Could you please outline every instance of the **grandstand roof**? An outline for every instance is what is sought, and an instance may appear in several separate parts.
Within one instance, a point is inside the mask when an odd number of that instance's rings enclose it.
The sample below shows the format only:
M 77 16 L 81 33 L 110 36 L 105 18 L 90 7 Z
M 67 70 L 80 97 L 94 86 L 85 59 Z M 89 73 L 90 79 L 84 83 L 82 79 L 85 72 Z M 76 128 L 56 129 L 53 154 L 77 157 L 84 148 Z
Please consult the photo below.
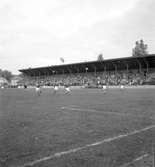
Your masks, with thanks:
M 23 69 L 18 70 L 28 76 L 38 76 L 51 75 L 58 74 L 77 73 L 92 72 L 97 71 L 95 72 L 104 71 L 124 70 L 126 69 L 130 70 L 131 69 L 139 69 L 139 68 L 143 69 L 150 68 L 155 68 L 155 54 L 149 54 L 149 55 L 138 57 L 129 57 L 121 58 L 109 59 L 101 61 L 96 61 L 82 62 L 69 64 L 55 65 L 43 67 L 42 67 Z

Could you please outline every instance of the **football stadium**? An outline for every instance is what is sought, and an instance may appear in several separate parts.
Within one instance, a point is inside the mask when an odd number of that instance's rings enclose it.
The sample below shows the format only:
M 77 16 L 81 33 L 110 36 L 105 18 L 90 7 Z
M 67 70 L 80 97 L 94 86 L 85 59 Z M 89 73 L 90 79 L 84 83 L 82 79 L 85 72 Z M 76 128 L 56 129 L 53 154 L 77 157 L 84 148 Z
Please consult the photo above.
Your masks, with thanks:
M 155 62 L 155 55 L 145 55 L 143 56 L 129 57 L 125 58 L 121 58 L 98 61 L 85 62 L 81 63 L 61 65 L 36 68 L 21 69 L 20 71 L 25 75 L 25 79 L 23 82 L 29 85 L 33 86 L 37 84 L 44 86 L 51 86 L 58 85 L 65 86 L 63 85 L 77 86 L 98 87 L 101 85 L 138 85 L 151 84 L 155 84 L 154 66 Z
M 0 123 L 0 166 L 3 167 L 153 167 L 155 160 L 155 66 L 155 54 L 148 54 L 150 55 L 111 59 L 78 63 L 57 65 L 43 67 L 22 69 L 18 70 L 24 75 L 17 88 L 12 88 L 0 89 L 0 108 L 1 112 Z M 71 91 L 67 95 L 65 92 L 65 86 L 69 87 Z M 39 85 L 40 94 L 36 94 L 36 85 Z M 56 85 L 59 88 L 53 93 Z

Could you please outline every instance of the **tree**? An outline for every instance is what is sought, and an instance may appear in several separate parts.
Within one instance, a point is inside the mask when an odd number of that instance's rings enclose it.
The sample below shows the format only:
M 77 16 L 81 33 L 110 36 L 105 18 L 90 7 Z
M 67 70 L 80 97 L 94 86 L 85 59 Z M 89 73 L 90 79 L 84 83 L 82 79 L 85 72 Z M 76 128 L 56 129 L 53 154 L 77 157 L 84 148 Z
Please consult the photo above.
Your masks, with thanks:
M 144 56 L 148 54 L 148 50 L 147 52 L 148 47 L 146 43 L 145 45 L 144 42 L 141 38 L 140 42 L 136 41 L 135 46 L 132 51 L 132 56 Z
M 2 70 L 0 68 L 0 77 L 2 77 Z
M 0 76 L 4 78 L 8 81 L 10 81 L 13 75 L 12 74 L 10 71 L 4 70 L 4 71 L 0 69 Z
M 104 59 L 102 54 L 99 54 L 97 58 L 97 61 L 103 61 Z

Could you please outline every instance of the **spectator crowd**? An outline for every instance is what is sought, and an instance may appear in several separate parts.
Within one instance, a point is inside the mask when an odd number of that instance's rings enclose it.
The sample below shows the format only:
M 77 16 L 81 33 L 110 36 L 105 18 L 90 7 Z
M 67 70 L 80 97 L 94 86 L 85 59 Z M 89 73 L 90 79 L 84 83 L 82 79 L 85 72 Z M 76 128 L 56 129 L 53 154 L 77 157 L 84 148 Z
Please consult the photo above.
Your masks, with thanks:
M 80 86 L 97 87 L 101 85 L 141 85 L 145 83 L 150 77 L 154 75 L 154 73 L 149 72 L 149 73 L 146 71 L 145 70 L 140 72 L 136 70 L 132 70 L 133 71 L 123 71 L 113 72 L 115 71 L 109 72 L 105 72 L 87 73 L 83 73 L 67 74 L 55 75 L 29 78 L 29 77 L 24 78 L 22 82 L 23 83 L 24 83 L 27 85 L 33 86 L 38 84 L 42 86 L 52 86 L 57 85 L 62 86 L 66 85 L 75 86 Z

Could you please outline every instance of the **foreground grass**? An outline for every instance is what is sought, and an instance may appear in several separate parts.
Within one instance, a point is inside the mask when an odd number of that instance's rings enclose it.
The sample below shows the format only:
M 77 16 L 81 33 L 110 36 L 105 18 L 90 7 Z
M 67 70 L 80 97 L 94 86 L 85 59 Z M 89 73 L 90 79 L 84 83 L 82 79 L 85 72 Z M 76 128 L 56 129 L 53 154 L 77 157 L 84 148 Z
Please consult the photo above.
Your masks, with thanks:
M 0 90 L 0 159 L 1 166 L 7 167 L 11 166 L 15 166 L 29 162 L 60 152 L 84 146 L 107 138 L 134 131 L 136 129 L 141 129 L 154 124 L 155 118 L 155 90 L 151 89 L 128 89 L 121 91 L 117 89 L 111 89 L 105 94 L 100 90 L 89 90 L 85 89 L 81 90 L 73 90 L 71 94 L 66 96 L 62 90 L 55 95 L 52 95 L 52 90 L 43 90 L 43 94 L 39 97 L 36 96 L 34 90 L 30 89 L 25 90 L 21 89 L 8 89 L 4 90 Z M 37 167 L 51 166 L 58 167 L 104 167 L 115 167 L 131 161 L 136 157 L 146 152 L 150 152 L 151 148 L 151 143 L 154 138 L 154 129 L 141 134 L 114 141 L 106 144 L 82 150 L 73 154 L 65 155 L 59 158 L 55 158 L 35 165 Z M 66 106 L 68 107 L 81 108 L 80 112 L 61 108 Z M 99 112 L 89 112 L 88 109 L 93 109 Z

